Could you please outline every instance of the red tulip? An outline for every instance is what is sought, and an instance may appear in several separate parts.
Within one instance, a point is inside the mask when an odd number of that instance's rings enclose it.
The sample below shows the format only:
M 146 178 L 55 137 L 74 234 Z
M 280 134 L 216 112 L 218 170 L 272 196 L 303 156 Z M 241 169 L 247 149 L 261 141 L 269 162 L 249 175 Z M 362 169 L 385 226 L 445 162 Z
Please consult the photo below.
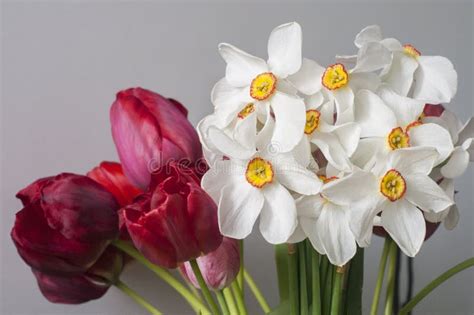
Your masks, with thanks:
M 424 111 L 423 109 L 423 114 L 428 117 L 432 116 L 433 117 L 439 117 L 443 113 L 444 109 L 443 105 L 439 104 L 437 105 L 429 104 L 425 104 Z
M 206 192 L 200 187 L 198 179 L 191 170 L 176 163 L 171 163 L 154 175 L 153 183 L 158 183 L 149 192 L 137 198 L 135 203 L 124 208 L 120 212 L 121 220 L 126 226 L 130 236 L 136 248 L 153 263 L 169 268 L 176 268 L 178 264 L 198 257 L 202 254 L 206 254 L 215 250 L 220 244 L 222 239 L 217 222 L 217 206 Z
M 144 190 L 149 186 L 151 175 L 155 170 L 166 164 L 171 160 L 185 160 L 194 162 L 202 157 L 202 150 L 197 133 L 187 118 L 187 111 L 179 102 L 164 97 L 151 91 L 140 88 L 131 88 L 118 93 L 115 101 L 112 105 L 110 112 L 110 117 L 112 128 L 112 135 L 125 173 L 134 185 Z
M 26 263 L 35 269 L 42 272 L 71 273 L 83 272 L 93 265 L 110 242 L 118 236 L 118 218 L 117 211 L 119 207 L 113 195 L 95 181 L 85 176 L 64 173 L 57 176 L 40 179 L 18 193 L 18 197 L 24 202 L 24 208 L 16 214 L 16 220 L 11 235 L 19 253 Z
M 214 290 L 220 290 L 228 286 L 236 277 L 239 271 L 240 265 L 240 261 L 239 246 L 236 240 L 224 237 L 220 246 L 214 251 L 204 256 L 197 258 L 197 262 L 203 275 L 205 281 L 208 287 Z M 180 266 L 180 270 L 187 280 L 191 282 L 196 288 L 200 288 L 191 266 L 189 262 L 187 262 Z
M 131 184 L 124 174 L 120 163 L 103 161 L 99 166 L 97 166 L 87 173 L 87 176 L 93 179 L 107 189 L 111 193 L 113 194 L 121 207 L 125 206 L 131 203 L 142 191 Z
M 50 302 L 68 304 L 78 304 L 102 297 L 107 291 L 110 286 L 116 282 L 123 268 L 123 255 L 112 247 L 108 247 L 107 249 L 95 264 L 89 269 L 83 273 L 71 275 L 60 275 L 52 273 L 45 273 L 32 269 L 38 283 L 40 289 L 42 293 Z

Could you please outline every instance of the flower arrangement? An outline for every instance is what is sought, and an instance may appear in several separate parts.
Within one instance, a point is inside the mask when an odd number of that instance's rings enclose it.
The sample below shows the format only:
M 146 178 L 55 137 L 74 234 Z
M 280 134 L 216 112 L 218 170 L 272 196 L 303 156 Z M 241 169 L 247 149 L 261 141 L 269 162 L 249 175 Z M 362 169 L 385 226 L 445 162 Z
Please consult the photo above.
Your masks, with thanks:
M 443 222 L 447 229 L 453 229 L 460 218 L 455 202 L 454 179 L 464 173 L 473 155 L 474 126 L 472 118 L 464 124 L 444 106 L 451 101 L 457 90 L 457 74 L 451 62 L 444 57 L 423 55 L 417 47 L 384 37 L 378 26 L 367 26 L 354 38 L 358 54 L 337 56 L 334 64 L 326 66 L 302 57 L 302 29 L 294 22 L 278 26 L 269 34 L 267 62 L 227 43 L 219 44 L 218 51 L 226 63 L 225 77 L 216 83 L 211 93 L 214 112 L 202 120 L 195 130 L 187 119 L 187 109 L 179 102 L 140 87 L 119 91 L 110 111 L 112 134 L 121 163 L 103 162 L 85 175 L 66 173 L 39 179 L 17 193 L 24 207 L 17 213 L 11 236 L 19 254 L 31 269 L 44 296 L 53 303 L 76 304 L 99 298 L 112 286 L 117 287 L 152 314 L 160 314 L 158 299 L 155 307 L 119 279 L 125 266 L 135 261 L 144 265 L 185 299 L 196 314 L 248 314 L 243 292 L 246 283 L 255 296 L 265 314 L 320 315 L 362 314 L 361 302 L 363 282 L 364 248 L 370 246 L 373 233 L 385 238 L 370 314 L 377 315 L 386 266 L 388 265 L 384 314 L 408 314 L 418 302 L 449 277 L 474 265 L 474 257 L 466 260 L 435 279 L 403 306 L 394 299 L 397 255 L 416 256 L 425 240 Z M 280 303 L 271 307 L 244 266 L 243 241 L 252 231 L 258 218 L 261 236 L 275 247 Z

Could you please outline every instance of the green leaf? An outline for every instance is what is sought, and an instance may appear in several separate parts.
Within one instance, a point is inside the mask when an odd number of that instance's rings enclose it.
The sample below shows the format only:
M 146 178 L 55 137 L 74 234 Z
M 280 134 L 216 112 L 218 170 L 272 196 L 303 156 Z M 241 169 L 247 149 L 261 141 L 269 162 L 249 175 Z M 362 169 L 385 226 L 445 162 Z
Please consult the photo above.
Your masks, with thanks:
M 358 248 L 357 252 L 353 259 L 351 260 L 347 282 L 346 304 L 345 308 L 346 312 L 344 315 L 362 315 L 362 294 L 363 288 L 364 266 L 364 248 Z

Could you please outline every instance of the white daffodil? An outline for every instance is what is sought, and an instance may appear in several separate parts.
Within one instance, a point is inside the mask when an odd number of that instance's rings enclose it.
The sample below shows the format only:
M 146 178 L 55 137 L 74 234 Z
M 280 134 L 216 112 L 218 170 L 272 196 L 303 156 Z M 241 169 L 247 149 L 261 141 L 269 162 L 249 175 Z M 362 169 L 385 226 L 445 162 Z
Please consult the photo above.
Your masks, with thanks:
M 249 235 L 258 216 L 260 216 L 260 230 L 265 239 L 270 243 L 277 244 L 286 242 L 297 226 L 297 216 L 295 202 L 290 192 L 294 192 L 305 195 L 317 194 L 321 186 L 321 182 L 316 175 L 296 162 L 292 154 L 273 152 L 270 147 L 258 147 L 259 151 L 247 149 L 234 141 L 223 132 L 215 127 L 210 127 L 208 133 L 213 142 L 228 159 L 217 161 L 204 176 L 202 180 L 202 186 L 218 204 L 218 217 L 220 230 L 223 235 L 238 239 L 242 239 Z
M 320 94 L 315 94 L 305 99 L 306 109 L 306 121 L 303 138 L 295 149 L 295 151 L 299 152 L 298 156 L 311 157 L 311 144 L 316 145 L 330 164 L 340 171 L 350 172 L 352 169 L 352 164 L 349 159 L 356 149 L 359 140 L 360 132 L 360 127 L 354 123 L 346 123 L 338 125 L 333 125 L 334 117 L 334 109 L 333 100 L 323 104 L 324 100 Z M 305 162 L 301 162 L 305 165 Z
M 370 169 L 374 164 L 376 160 L 385 158 L 390 151 L 411 147 L 431 147 L 436 149 L 439 153 L 435 166 L 444 161 L 452 153 L 453 145 L 449 131 L 437 124 L 431 123 L 423 123 L 419 120 L 423 112 L 424 102 L 401 96 L 386 87 L 381 87 L 377 95 L 367 90 L 360 90 L 356 96 L 355 105 L 355 121 L 361 128 L 361 139 L 358 147 L 352 158 L 353 163 L 365 169 Z
M 423 117 L 423 122 L 429 122 L 438 124 L 449 130 L 455 147 L 447 160 L 443 165 L 432 172 L 431 177 L 434 178 L 450 197 L 454 198 L 454 178 L 461 176 L 466 170 L 469 162 L 474 159 L 473 149 L 474 129 L 474 120 L 471 118 L 464 126 L 459 119 L 450 111 L 445 108 L 439 117 L 427 116 Z M 426 213 L 424 214 L 427 221 L 435 223 L 439 222 L 443 222 L 446 228 L 450 230 L 455 228 L 459 220 L 459 210 L 455 204 L 447 209 L 438 213 Z
M 429 176 L 434 164 L 438 158 L 438 154 L 435 149 L 425 148 L 407 148 L 407 149 L 391 151 L 388 158 L 373 169 L 373 181 L 378 189 L 371 193 L 376 205 L 373 212 L 355 212 L 351 220 L 351 228 L 361 242 L 367 242 L 368 232 L 372 230 L 375 216 L 381 211 L 380 223 L 407 256 L 413 257 L 417 254 L 425 238 L 426 228 L 423 212 L 441 212 L 455 203 Z
M 322 254 L 326 254 L 331 263 L 338 266 L 344 265 L 355 255 L 357 247 L 356 243 L 356 239 L 350 227 L 351 211 L 357 211 L 361 213 L 367 212 L 371 214 L 373 205 L 365 196 L 369 195 L 374 189 L 371 173 L 361 171 L 357 171 L 345 177 L 340 179 L 336 177 L 329 178 L 325 178 L 320 194 L 311 196 L 304 196 L 298 199 L 296 203 L 297 207 L 299 226 L 296 233 L 290 240 L 294 242 L 300 241 L 307 237 L 315 249 Z
M 305 121 L 305 110 L 303 100 L 296 95 L 296 90 L 286 81 L 287 77 L 300 69 L 302 60 L 301 53 L 302 40 L 301 27 L 295 22 L 279 26 L 272 31 L 268 43 L 268 61 L 253 56 L 227 43 L 219 44 L 219 52 L 227 64 L 225 77 L 215 84 L 210 97 L 215 107 L 215 123 L 217 127 L 222 128 L 229 127 L 237 117 L 247 115 L 251 112 L 256 112 L 263 122 L 271 107 L 271 115 L 274 115 L 276 122 L 275 129 L 271 141 L 279 146 L 280 150 L 287 152 L 294 148 L 302 137 Z
M 471 118 L 463 125 L 454 113 L 446 109 L 445 108 L 439 117 L 427 116 L 423 117 L 422 121 L 428 123 L 432 123 L 440 125 L 450 132 L 450 133 L 454 147 L 449 157 L 444 165 L 440 169 L 440 173 L 442 177 L 452 179 L 461 176 L 467 168 L 469 161 L 474 161 L 474 147 L 473 143 L 474 139 L 474 120 Z
M 393 38 L 383 38 L 380 27 L 376 25 L 372 25 L 365 28 L 356 36 L 355 45 L 360 48 L 375 43 L 380 43 L 393 52 L 393 60 L 390 66 L 385 69 L 382 73 L 382 80 L 389 85 L 398 93 L 404 96 L 411 94 L 413 98 L 434 104 L 450 102 L 456 93 L 457 87 L 457 74 L 452 64 L 447 58 L 439 56 L 423 56 L 419 50 L 413 46 L 409 44 L 402 45 L 399 41 Z
M 370 43 L 360 49 L 356 58 L 355 66 L 349 70 L 341 63 L 337 63 L 324 68 L 314 61 L 304 58 L 302 64 L 301 69 L 295 74 L 289 77 L 289 81 L 302 93 L 308 95 L 312 95 L 318 93 L 324 93 L 331 100 L 335 101 L 337 113 L 337 124 L 340 124 L 353 121 L 353 106 L 355 93 L 360 89 L 367 89 L 376 90 L 380 83 L 378 75 L 373 72 L 387 66 L 391 61 L 391 52 L 382 45 L 378 43 Z

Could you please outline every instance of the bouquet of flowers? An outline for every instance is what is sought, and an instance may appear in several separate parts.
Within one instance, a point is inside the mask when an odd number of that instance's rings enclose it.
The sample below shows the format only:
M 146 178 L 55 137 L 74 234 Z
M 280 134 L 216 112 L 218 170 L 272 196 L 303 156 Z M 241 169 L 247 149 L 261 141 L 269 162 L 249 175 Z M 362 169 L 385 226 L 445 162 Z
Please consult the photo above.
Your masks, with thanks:
M 337 315 L 362 314 L 364 248 L 369 246 L 374 233 L 385 238 L 370 314 L 377 315 L 384 278 L 387 272 L 384 314 L 408 314 L 418 302 L 449 277 L 474 265 L 474 257 L 466 260 L 435 279 L 403 306 L 395 298 L 397 255 L 416 256 L 424 242 L 442 222 L 447 229 L 453 229 L 460 218 L 455 202 L 454 179 L 464 173 L 473 157 L 474 122 L 462 123 L 445 105 L 454 97 L 457 87 L 457 74 L 450 60 L 439 56 L 425 56 L 415 46 L 384 37 L 378 26 L 367 26 L 355 37 L 356 55 L 338 55 L 334 64 L 326 66 L 302 57 L 302 29 L 294 22 L 278 26 L 269 34 L 267 62 L 227 43 L 219 44 L 218 51 L 227 64 L 224 77 L 216 83 L 211 93 L 214 112 L 202 120 L 195 130 L 187 119 L 187 109 L 177 101 L 139 87 L 120 91 L 110 109 L 111 130 L 121 163 L 104 161 L 85 175 L 66 173 L 39 179 L 17 193 L 24 207 L 17 213 L 11 236 L 19 254 L 31 269 L 44 296 L 53 303 L 82 303 L 102 297 L 111 285 L 117 287 L 152 314 L 159 314 L 159 298 L 151 304 L 119 279 L 124 268 L 135 261 L 144 265 L 185 299 L 196 314 L 248 314 L 243 287 L 248 286 L 265 314 Z M 275 249 L 280 303 L 271 307 L 244 266 L 243 241 L 252 231 L 257 219 L 261 234 Z

